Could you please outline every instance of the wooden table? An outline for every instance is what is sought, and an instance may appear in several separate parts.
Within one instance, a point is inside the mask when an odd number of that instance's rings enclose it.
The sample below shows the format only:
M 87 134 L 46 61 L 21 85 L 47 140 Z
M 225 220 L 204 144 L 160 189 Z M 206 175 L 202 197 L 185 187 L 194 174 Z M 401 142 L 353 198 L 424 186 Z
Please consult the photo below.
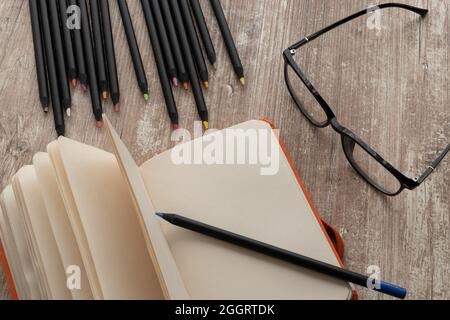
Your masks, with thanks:
M 369 265 L 379 265 L 383 278 L 406 287 L 411 299 L 450 299 L 450 171 L 448 158 L 430 179 L 416 191 L 404 193 L 395 198 L 388 198 L 377 193 L 358 177 L 350 167 L 343 153 L 339 136 L 329 128 L 319 130 L 311 126 L 294 106 L 284 82 L 282 50 L 303 37 L 374 2 L 370 0 L 331 1 L 327 0 L 258 0 L 242 1 L 222 0 L 246 70 L 247 86 L 242 88 L 235 77 L 209 3 L 202 1 L 218 56 L 216 69 L 211 68 L 210 88 L 206 94 L 213 128 L 221 129 L 250 119 L 269 118 L 281 129 L 281 135 L 319 211 L 325 219 L 341 232 L 346 244 L 345 262 L 350 269 L 364 273 Z M 335 110 L 342 124 L 351 128 L 391 162 L 411 177 L 421 173 L 450 140 L 449 56 L 450 48 L 450 2 L 438 0 L 401 1 L 431 9 L 425 20 L 404 10 L 394 9 L 384 10 L 379 17 L 362 18 L 331 33 L 324 38 L 311 43 L 299 52 L 299 62 Z M 46 116 L 42 113 L 38 98 L 28 3 L 23 0 L 0 0 L 0 187 L 5 187 L 19 168 L 30 163 L 34 153 L 45 150 L 46 145 L 56 138 L 51 114 Z M 139 163 L 171 147 L 170 135 L 171 131 L 139 0 L 129 2 L 151 89 L 151 102 L 145 105 L 138 89 L 116 2 L 110 1 L 124 109 L 119 115 L 114 113 L 109 102 L 104 108 Z M 105 133 L 94 126 L 89 97 L 76 90 L 73 95 L 73 115 L 67 122 L 67 137 L 107 149 Z M 182 125 L 192 131 L 197 115 L 192 95 L 175 89 Z M 383 299 L 387 297 L 359 289 L 361 299 Z M 9 297 L 0 271 L 0 299 Z M 373 27 L 378 20 L 381 28 Z

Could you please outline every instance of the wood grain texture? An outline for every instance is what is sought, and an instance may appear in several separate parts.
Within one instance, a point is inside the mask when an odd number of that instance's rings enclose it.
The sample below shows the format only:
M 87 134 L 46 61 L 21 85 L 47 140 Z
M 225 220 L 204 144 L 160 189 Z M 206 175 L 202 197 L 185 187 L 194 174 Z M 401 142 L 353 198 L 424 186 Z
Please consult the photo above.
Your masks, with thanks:
M 374 1 L 366 0 L 276 0 L 222 1 L 246 71 L 247 87 L 241 88 L 233 72 L 219 30 L 208 1 L 202 3 L 218 56 L 217 69 L 210 68 L 211 87 L 206 94 L 213 128 L 221 129 L 250 119 L 269 118 L 281 129 L 281 135 L 322 217 L 341 231 L 346 245 L 345 262 L 350 269 L 364 273 L 369 265 L 380 266 L 383 278 L 409 288 L 409 299 L 450 299 L 450 172 L 448 158 L 424 185 L 412 192 L 406 191 L 395 199 L 387 198 L 374 191 L 353 172 L 343 154 L 339 136 L 330 129 L 314 129 L 296 109 L 284 84 L 282 50 L 301 38 L 337 20 L 366 7 Z M 355 21 L 311 43 L 298 53 L 299 62 L 313 82 L 335 110 L 342 124 L 350 128 L 401 170 L 414 178 L 448 144 L 450 137 L 449 63 L 450 41 L 450 2 L 439 0 L 402 0 L 401 2 L 427 8 L 431 11 L 424 20 L 413 14 L 397 9 L 384 10 L 381 15 L 381 31 L 367 28 L 367 17 Z M 46 145 L 55 138 L 52 116 L 42 114 L 38 99 L 28 4 L 25 0 L 0 0 L 0 187 L 5 187 L 19 168 L 30 163 L 34 153 L 45 150 Z M 139 1 L 128 0 L 149 81 L 151 93 L 151 102 L 145 105 L 137 86 L 116 2 L 110 1 L 124 109 L 120 115 L 114 114 L 110 102 L 103 107 L 137 161 L 141 163 L 171 147 L 170 134 L 171 130 Z M 109 150 L 104 132 L 95 128 L 89 98 L 76 89 L 73 95 L 73 115 L 67 122 L 67 137 Z M 182 125 L 192 131 L 197 115 L 192 95 L 175 89 Z M 359 289 L 361 299 L 383 299 L 387 297 Z M 0 271 L 0 299 L 9 297 Z

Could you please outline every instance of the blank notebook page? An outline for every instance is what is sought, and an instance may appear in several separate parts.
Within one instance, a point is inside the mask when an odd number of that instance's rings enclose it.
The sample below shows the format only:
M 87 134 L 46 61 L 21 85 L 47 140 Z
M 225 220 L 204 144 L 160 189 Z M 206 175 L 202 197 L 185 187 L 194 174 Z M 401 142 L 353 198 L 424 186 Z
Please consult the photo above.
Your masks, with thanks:
M 156 211 L 175 213 L 224 229 L 338 266 L 339 262 L 292 170 L 281 148 L 277 142 L 280 155 L 280 166 L 278 174 L 271 176 L 260 175 L 260 165 L 175 165 L 172 160 L 170 151 L 150 160 L 141 167 L 141 173 Z M 231 245 L 161 222 L 171 250 L 188 292 L 193 299 L 348 299 L 351 295 L 351 288 L 347 283 Z M 269 134 L 273 134 L 271 127 L 263 121 L 250 121 L 234 128 L 267 130 Z

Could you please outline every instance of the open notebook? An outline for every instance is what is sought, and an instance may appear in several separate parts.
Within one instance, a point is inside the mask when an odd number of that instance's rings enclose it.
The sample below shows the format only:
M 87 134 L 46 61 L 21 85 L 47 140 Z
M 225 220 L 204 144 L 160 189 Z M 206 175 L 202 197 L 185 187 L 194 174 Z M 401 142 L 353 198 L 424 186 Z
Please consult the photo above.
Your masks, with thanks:
M 335 265 L 342 265 L 281 144 L 276 144 L 280 155 L 279 172 L 274 175 L 261 175 L 261 165 L 174 165 L 171 151 L 165 152 L 138 167 L 106 117 L 107 129 L 114 154 L 62 137 L 48 146 L 47 153 L 38 153 L 33 160 L 33 165 L 21 169 L 13 178 L 12 185 L 6 188 L 0 198 L 0 231 L 10 286 L 20 299 L 350 299 L 351 287 L 345 282 L 338 280 L 172 226 L 154 216 L 154 211 L 173 212 Z M 263 121 L 250 121 L 237 126 L 232 129 L 266 130 L 268 135 L 275 135 L 270 125 Z M 185 144 L 192 147 L 200 141 L 210 145 L 220 141 L 204 137 Z M 226 129 L 212 135 L 226 135 Z

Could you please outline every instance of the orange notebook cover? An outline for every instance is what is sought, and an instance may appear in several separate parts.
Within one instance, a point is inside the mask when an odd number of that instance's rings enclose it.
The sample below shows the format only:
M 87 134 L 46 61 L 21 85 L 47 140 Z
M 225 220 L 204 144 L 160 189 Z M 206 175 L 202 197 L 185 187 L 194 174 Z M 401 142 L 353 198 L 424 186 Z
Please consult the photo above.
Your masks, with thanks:
M 299 185 L 306 197 L 308 202 L 311 207 L 318 222 L 327 240 L 341 267 L 345 267 L 342 260 L 344 252 L 344 246 L 343 241 L 339 233 L 332 227 L 322 220 L 308 193 L 302 180 L 282 140 L 278 138 L 282 150 L 286 157 Z M 11 299 L 17 300 L 18 298 L 17 292 L 14 283 L 11 272 L 1 241 L 0 242 L 0 260 L 10 292 Z M 264 119 L 261 120 L 269 124 L 274 129 L 276 128 L 271 121 Z M 353 294 L 352 299 L 357 299 L 357 295 L 354 291 Z
M 5 277 L 10 293 L 11 298 L 14 300 L 18 300 L 18 297 L 16 289 L 14 283 L 12 275 L 4 250 L 4 249 L 2 244 L 0 240 L 0 263 L 2 267 Z

